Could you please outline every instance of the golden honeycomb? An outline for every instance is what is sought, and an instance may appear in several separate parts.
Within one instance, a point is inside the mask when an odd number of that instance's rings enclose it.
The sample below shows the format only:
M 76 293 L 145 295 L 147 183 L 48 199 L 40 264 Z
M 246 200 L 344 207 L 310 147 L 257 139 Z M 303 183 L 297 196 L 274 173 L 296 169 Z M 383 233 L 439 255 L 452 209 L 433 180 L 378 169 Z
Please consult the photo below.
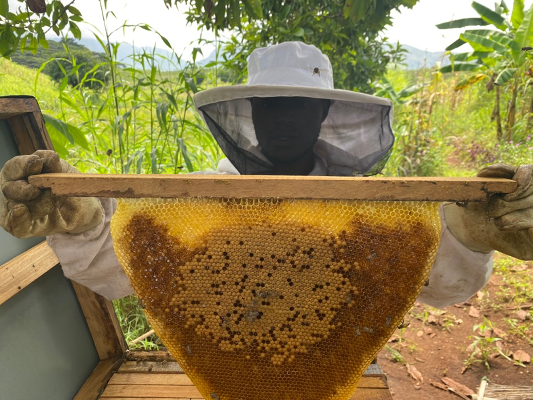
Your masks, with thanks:
M 178 199 L 120 199 L 112 221 L 111 230 L 118 259 L 124 267 L 154 329 L 205 398 L 211 400 L 342 400 L 350 398 L 366 368 L 392 334 L 414 302 L 426 280 L 437 249 L 440 233 L 438 203 L 346 201 L 182 198 Z

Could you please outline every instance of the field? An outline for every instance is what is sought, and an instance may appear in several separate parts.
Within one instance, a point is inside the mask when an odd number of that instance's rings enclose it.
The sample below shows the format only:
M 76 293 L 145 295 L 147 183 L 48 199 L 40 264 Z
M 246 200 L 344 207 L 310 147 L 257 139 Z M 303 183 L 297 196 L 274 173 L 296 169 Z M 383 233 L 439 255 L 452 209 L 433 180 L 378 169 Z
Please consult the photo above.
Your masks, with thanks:
M 487 286 L 466 302 L 441 309 L 437 309 L 417 303 L 406 317 L 407 327 L 396 331 L 386 347 L 379 354 L 378 361 L 387 376 L 394 397 L 400 399 L 452 399 L 457 397 L 447 387 L 466 395 L 476 392 L 483 378 L 494 384 L 518 386 L 533 386 L 533 369 L 529 359 L 533 352 L 533 320 L 531 310 L 533 306 L 533 262 L 523 263 L 509 257 L 496 254 L 494 272 Z M 471 392 L 467 391 L 456 383 L 466 386 Z
M 53 142 L 60 155 L 83 172 L 116 173 L 181 173 L 214 168 L 223 155 L 192 106 L 192 96 L 195 92 L 221 83 L 210 74 L 190 66 L 184 72 L 162 73 L 150 64 L 150 55 L 139 55 L 144 63 L 141 67 L 112 70 L 115 83 L 100 90 L 69 86 L 66 82 L 55 83 L 45 75 L 0 58 L 0 95 L 35 95 L 41 104 Z M 475 390 L 483 376 L 498 384 L 533 385 L 532 366 L 524 354 L 533 355 L 533 265 L 497 254 L 494 273 L 488 286 L 467 302 L 441 310 L 416 304 L 405 319 L 411 325 L 398 331 L 378 357 L 397 399 L 422 398 L 442 399 L 455 397 L 440 386 L 443 378 L 450 378 Z M 485 165 L 493 162 L 532 163 L 533 139 L 528 133 L 527 123 L 532 92 L 526 85 L 518 98 L 516 125 L 498 140 L 494 111 L 495 93 L 486 89 L 486 79 L 459 90 L 454 90 L 465 75 L 442 74 L 434 69 L 411 71 L 396 68 L 374 86 L 380 95 L 391 97 L 395 104 L 394 128 L 397 138 L 395 149 L 383 173 L 388 176 L 472 176 Z M 134 296 L 114 302 L 127 342 L 151 330 Z M 154 335 L 131 347 L 153 349 L 163 345 Z M 508 114 L 504 106 L 512 94 L 501 90 L 502 119 Z

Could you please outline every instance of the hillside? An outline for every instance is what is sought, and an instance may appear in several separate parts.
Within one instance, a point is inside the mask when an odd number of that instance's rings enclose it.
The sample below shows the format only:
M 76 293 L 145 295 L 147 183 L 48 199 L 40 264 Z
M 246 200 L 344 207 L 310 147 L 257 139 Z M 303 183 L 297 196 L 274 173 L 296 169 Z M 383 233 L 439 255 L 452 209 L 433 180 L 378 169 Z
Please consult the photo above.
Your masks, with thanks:
M 415 47 L 408 45 L 401 45 L 409 52 L 405 55 L 407 56 L 406 63 L 408 69 L 418 69 L 423 67 L 427 67 L 429 68 L 441 63 L 441 65 L 445 65 L 449 64 L 449 59 L 444 52 L 431 52 L 419 49 Z
M 177 55 L 166 49 L 158 48 L 134 46 L 128 43 L 121 43 L 117 51 L 117 60 L 122 63 L 129 66 L 133 66 L 132 57 L 144 53 L 151 54 L 155 54 L 155 64 L 161 71 L 174 71 L 182 67 L 186 61 L 178 60 Z M 444 65 L 450 64 L 448 58 L 444 56 L 444 52 L 431 52 L 419 49 L 409 45 L 402 46 L 407 50 L 405 64 L 406 69 L 418 69 L 424 67 L 430 68 L 440 63 Z M 37 69 L 45 62 L 49 60 L 53 54 L 64 52 L 63 45 L 55 39 L 49 41 L 49 50 L 41 49 L 34 55 L 30 52 L 21 53 L 20 50 L 13 54 L 12 61 L 22 65 Z M 77 42 L 69 38 L 69 45 L 71 49 L 81 51 L 88 49 L 95 57 L 100 57 L 104 51 L 100 43 L 95 38 L 84 38 Z M 210 54 L 203 54 L 203 57 L 195 63 L 199 66 L 203 66 L 208 63 L 216 60 L 216 50 L 212 50 Z M 201 53 L 198 57 L 202 57 Z

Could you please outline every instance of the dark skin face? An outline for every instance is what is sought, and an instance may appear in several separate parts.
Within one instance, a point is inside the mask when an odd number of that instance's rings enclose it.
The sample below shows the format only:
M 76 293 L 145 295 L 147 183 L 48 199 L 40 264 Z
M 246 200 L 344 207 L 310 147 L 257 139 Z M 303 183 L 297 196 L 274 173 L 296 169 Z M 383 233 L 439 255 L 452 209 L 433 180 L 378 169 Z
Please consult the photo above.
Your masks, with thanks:
M 314 167 L 314 157 L 313 148 L 318 138 L 322 122 L 326 119 L 329 109 L 330 102 L 326 100 L 300 97 L 273 97 L 269 98 L 252 98 L 252 117 L 257 139 L 265 155 L 274 166 L 274 173 L 280 175 L 308 175 Z

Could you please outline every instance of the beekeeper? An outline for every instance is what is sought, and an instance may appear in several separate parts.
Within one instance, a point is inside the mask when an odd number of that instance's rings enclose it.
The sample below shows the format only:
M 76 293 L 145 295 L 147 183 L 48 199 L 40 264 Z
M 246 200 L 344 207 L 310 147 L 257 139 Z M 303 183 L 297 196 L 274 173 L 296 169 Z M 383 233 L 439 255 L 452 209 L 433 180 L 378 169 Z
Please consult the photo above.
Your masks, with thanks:
M 249 59 L 247 84 L 206 90 L 194 96 L 196 106 L 227 158 L 221 161 L 215 173 L 344 176 L 370 175 L 379 172 L 387 160 L 394 142 L 392 128 L 392 104 L 390 100 L 333 88 L 332 69 L 329 59 L 315 47 L 298 42 L 289 42 L 255 50 Z M 41 190 L 27 183 L 28 175 L 56 172 L 77 172 L 74 168 L 50 151 L 39 151 L 31 155 L 15 157 L 7 162 L 1 172 L 1 204 L 0 225 L 7 231 L 17 237 L 47 236 L 48 243 L 55 251 L 67 277 L 84 285 L 109 299 L 115 299 L 131 294 L 133 290 L 113 251 L 109 226 L 116 204 L 114 199 L 52 197 L 49 190 Z M 533 259 L 533 165 L 513 166 L 498 164 L 482 170 L 477 176 L 515 179 L 518 183 L 517 191 L 504 196 L 493 196 L 487 204 L 444 204 L 441 208 L 442 233 L 437 256 L 429 277 L 429 285 L 423 288 L 418 300 L 436 307 L 442 307 L 465 300 L 485 285 L 491 275 L 493 250 L 497 250 L 520 259 Z

